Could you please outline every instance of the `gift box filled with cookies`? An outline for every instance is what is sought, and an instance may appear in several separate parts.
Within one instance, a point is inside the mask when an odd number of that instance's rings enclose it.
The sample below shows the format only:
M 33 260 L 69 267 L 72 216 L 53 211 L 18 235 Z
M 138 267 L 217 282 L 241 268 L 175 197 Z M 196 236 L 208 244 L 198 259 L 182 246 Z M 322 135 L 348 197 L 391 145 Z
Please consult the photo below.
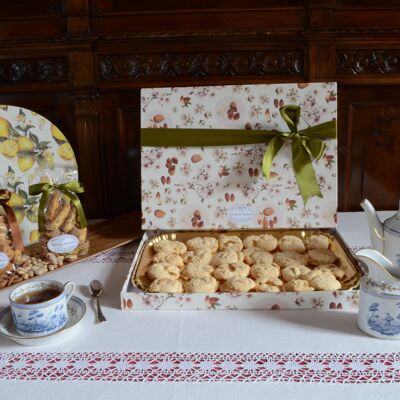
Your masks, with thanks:
M 121 293 L 121 309 L 260 309 L 283 308 L 348 308 L 357 306 L 356 288 L 360 275 L 358 266 L 336 229 L 337 187 L 337 151 L 336 128 L 337 99 L 335 83 L 285 84 L 194 87 L 142 89 L 142 206 L 144 235 Z

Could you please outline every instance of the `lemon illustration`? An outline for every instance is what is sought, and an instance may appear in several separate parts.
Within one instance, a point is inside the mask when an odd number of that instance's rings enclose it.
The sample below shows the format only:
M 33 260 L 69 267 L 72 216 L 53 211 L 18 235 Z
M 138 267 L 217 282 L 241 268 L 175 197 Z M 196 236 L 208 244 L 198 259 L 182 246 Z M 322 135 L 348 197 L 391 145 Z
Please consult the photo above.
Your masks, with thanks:
M 39 240 L 40 236 L 40 234 L 38 230 L 33 230 L 30 232 L 29 239 L 31 242 L 35 242 Z
M 18 207 L 22 207 L 24 204 L 24 200 L 22 196 L 17 193 L 13 192 L 10 197 L 9 201 L 7 203 L 10 207 L 14 208 Z
M 17 142 L 13 140 L 5 140 L 4 142 L 0 143 L 0 153 L 5 156 L 11 158 L 15 157 L 16 156 L 19 149 Z
M 22 210 L 17 210 L 19 211 L 15 211 L 15 214 L 18 224 L 21 224 L 22 220 L 23 221 L 25 217 L 25 212 Z
M 53 137 L 58 143 L 63 142 L 67 142 L 67 140 L 64 135 L 56 126 L 52 124 L 51 128 L 51 132 Z
M 35 162 L 35 158 L 31 156 L 20 156 L 22 157 L 18 157 L 17 162 L 19 169 L 23 172 L 25 172 L 29 170 L 33 166 Z
M 10 130 L 11 126 L 9 122 L 9 121 L 2 117 L 0 117 L 0 137 L 6 138 L 9 137 Z
M 36 205 L 27 210 L 26 215 L 29 221 L 33 223 L 37 222 L 37 220 L 38 206 Z
M 58 155 L 62 158 L 66 160 L 70 160 L 74 158 L 74 154 L 72 148 L 69 143 L 65 143 L 61 145 L 60 145 L 58 149 Z
M 34 143 L 30 138 L 26 137 L 18 137 L 17 140 L 19 151 L 33 151 L 34 149 Z
M 47 163 L 48 167 L 53 168 L 55 164 L 54 160 L 54 156 L 52 152 L 48 149 L 44 151 L 43 154 L 42 154 Z

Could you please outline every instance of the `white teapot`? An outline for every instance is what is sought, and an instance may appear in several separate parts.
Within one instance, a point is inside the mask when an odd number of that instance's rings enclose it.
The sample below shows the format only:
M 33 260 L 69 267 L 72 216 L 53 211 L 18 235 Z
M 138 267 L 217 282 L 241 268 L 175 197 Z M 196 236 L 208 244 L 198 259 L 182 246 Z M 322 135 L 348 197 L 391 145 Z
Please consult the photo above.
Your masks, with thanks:
M 366 199 L 361 202 L 361 206 L 367 214 L 370 231 L 371 242 L 373 249 L 377 250 L 392 262 L 396 266 L 400 267 L 400 210 L 393 216 L 387 219 L 382 223 L 378 217 L 374 208 L 370 202 Z

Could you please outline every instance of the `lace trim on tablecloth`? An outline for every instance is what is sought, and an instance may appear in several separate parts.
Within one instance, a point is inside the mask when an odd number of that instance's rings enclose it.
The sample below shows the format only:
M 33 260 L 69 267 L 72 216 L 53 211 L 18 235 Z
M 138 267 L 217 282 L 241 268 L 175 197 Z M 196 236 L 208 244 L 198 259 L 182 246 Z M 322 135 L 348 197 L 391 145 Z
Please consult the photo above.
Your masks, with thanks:
M 47 381 L 119 381 L 140 382 L 270 382 L 358 384 L 365 383 L 400 383 L 400 353 L 351 353 L 343 354 L 325 353 L 316 354 L 304 353 L 124 353 L 100 352 L 84 353 L 0 353 L 0 379 Z
M 129 244 L 113 249 L 104 252 L 90 258 L 83 262 L 91 264 L 116 263 L 131 263 L 137 249 L 139 242 L 134 242 Z

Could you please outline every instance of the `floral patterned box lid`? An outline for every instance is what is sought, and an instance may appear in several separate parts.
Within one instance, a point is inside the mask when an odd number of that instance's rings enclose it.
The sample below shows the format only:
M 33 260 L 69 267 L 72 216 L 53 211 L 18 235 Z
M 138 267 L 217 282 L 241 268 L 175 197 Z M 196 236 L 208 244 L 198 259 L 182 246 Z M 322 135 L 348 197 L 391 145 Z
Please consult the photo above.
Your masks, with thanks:
M 269 180 L 262 175 L 262 162 L 266 147 L 264 143 L 210 147 L 143 147 L 141 156 L 143 229 L 181 230 L 248 229 L 263 229 L 305 227 L 336 227 L 337 191 L 337 139 L 326 139 L 323 154 L 318 160 L 312 158 L 312 164 L 322 197 L 312 196 L 305 205 L 293 170 L 291 140 L 285 141 L 272 163 Z M 324 83 L 275 84 L 263 85 L 239 85 L 142 89 L 141 94 L 141 128 L 179 128 L 271 130 L 288 131 L 288 127 L 280 112 L 281 107 L 288 105 L 300 105 L 299 130 L 337 119 L 336 83 Z

